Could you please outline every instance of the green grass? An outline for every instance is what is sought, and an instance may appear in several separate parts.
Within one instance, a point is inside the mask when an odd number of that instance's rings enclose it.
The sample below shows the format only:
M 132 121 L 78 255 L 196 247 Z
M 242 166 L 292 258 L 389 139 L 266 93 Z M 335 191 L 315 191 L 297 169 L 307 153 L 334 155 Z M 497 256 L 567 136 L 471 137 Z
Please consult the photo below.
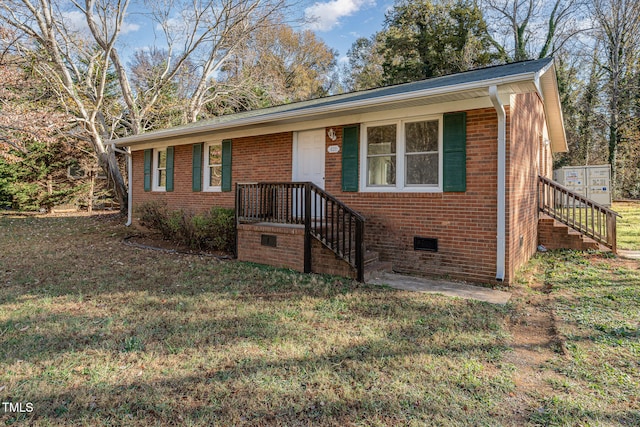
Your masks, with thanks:
M 33 413 L 0 413 L 0 422 L 9 425 L 152 425 L 219 426 L 263 425 L 408 426 L 633 425 L 640 425 L 639 346 L 639 263 L 611 257 L 562 251 L 536 256 L 513 289 L 517 302 L 503 306 L 366 285 L 335 277 L 311 275 L 209 257 L 148 251 L 121 244 L 128 231 L 117 217 L 16 217 L 0 215 L 0 401 L 33 403 Z M 512 318 L 527 322 L 521 307 L 538 292 L 522 284 L 547 284 L 549 304 L 534 307 L 544 313 L 555 313 L 568 355 L 555 354 L 541 366 L 533 365 L 531 381 L 546 381 L 551 393 L 522 391 L 515 383 L 516 367 L 510 361 L 522 345 L 509 333 Z
M 622 215 L 622 218 L 618 218 L 617 223 L 617 241 L 619 249 L 634 250 L 640 250 L 640 202 L 617 202 L 613 204 L 612 209 Z
M 0 399 L 33 403 L 34 411 L 26 414 L 0 413 L 0 423 L 26 422 L 32 425 L 407 425 L 494 425 L 509 419 L 500 404 L 513 389 L 512 367 L 502 361 L 508 335 L 503 323 L 508 309 L 483 303 L 410 293 L 360 284 L 334 277 L 309 275 L 205 257 L 161 253 L 129 247 L 120 242 L 127 231 L 110 217 L 28 218 L 0 216 Z
M 606 254 L 593 254 L 570 251 L 560 251 L 549 254 L 537 255 L 531 264 L 537 272 L 536 281 L 551 289 L 552 303 L 551 307 L 557 319 L 557 327 L 566 344 L 567 357 L 559 356 L 550 361 L 543 369 L 556 374 L 557 379 L 551 383 L 554 392 L 545 398 L 539 411 L 532 414 L 530 421 L 542 425 L 640 425 L 640 329 L 640 262 L 622 260 Z

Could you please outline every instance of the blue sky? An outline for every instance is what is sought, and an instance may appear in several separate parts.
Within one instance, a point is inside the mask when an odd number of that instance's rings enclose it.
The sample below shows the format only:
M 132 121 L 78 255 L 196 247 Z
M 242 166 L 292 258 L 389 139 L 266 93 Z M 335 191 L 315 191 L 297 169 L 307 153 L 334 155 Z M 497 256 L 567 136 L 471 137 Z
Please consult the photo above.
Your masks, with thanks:
M 340 61 L 346 61 L 346 53 L 357 38 L 362 37 L 369 37 L 382 28 L 385 12 L 391 8 L 394 0 L 331 0 L 314 2 L 308 0 L 302 11 L 309 22 L 302 27 L 311 30 L 330 47 L 338 51 Z M 154 44 L 154 25 L 145 18 L 139 5 L 133 2 L 128 11 L 122 31 L 121 46 L 126 51 L 146 48 Z M 82 29 L 88 33 L 84 16 L 78 11 L 70 11 L 64 13 L 65 20 L 75 29 Z
M 393 5 L 392 1 L 387 2 L 372 0 L 330 0 L 326 2 L 317 2 L 306 8 L 305 13 L 307 18 L 315 17 L 314 21 L 306 25 L 330 47 L 337 50 L 343 60 L 352 43 L 359 37 L 369 37 L 382 28 L 385 12 Z

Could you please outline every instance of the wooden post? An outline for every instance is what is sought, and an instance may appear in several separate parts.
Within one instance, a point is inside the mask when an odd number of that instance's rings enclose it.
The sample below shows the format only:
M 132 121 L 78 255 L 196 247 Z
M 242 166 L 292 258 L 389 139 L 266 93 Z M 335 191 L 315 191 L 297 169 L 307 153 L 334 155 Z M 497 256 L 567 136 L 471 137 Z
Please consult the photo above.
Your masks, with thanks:
M 617 235 L 616 216 L 607 212 L 607 227 L 608 241 L 610 245 L 611 249 L 614 254 L 617 254 Z

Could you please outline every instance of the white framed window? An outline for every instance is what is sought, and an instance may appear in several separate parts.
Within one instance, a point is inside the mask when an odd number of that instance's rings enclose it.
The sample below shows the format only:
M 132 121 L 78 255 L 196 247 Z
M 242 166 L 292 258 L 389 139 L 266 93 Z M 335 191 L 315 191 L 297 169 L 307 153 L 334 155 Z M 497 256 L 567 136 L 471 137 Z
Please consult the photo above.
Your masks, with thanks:
M 203 191 L 221 191 L 222 169 L 222 143 L 220 141 L 206 143 L 204 146 L 203 165 L 204 170 L 203 175 L 204 184 Z
M 411 119 L 390 121 L 374 123 L 364 123 L 361 135 L 361 188 L 365 191 L 391 192 L 396 191 L 419 192 L 442 192 L 442 116 L 430 116 Z
M 167 171 L 167 148 L 162 148 L 158 149 L 153 149 L 153 171 L 152 175 L 153 183 L 152 187 L 153 191 L 166 191 Z
M 368 126 L 366 130 L 366 153 L 367 159 L 366 164 L 367 171 L 366 175 L 367 179 L 367 186 L 374 187 L 394 187 L 396 183 L 397 143 L 397 124 L 389 124 Z

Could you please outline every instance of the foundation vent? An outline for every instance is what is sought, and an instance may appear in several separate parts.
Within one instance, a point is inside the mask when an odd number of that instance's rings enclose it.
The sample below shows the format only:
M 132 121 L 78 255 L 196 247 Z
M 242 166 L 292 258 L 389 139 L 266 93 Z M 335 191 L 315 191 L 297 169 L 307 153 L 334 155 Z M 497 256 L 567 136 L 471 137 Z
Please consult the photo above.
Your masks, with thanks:
M 414 250 L 420 251 L 424 251 L 437 252 L 438 250 L 438 239 L 434 238 L 430 238 L 414 236 Z

